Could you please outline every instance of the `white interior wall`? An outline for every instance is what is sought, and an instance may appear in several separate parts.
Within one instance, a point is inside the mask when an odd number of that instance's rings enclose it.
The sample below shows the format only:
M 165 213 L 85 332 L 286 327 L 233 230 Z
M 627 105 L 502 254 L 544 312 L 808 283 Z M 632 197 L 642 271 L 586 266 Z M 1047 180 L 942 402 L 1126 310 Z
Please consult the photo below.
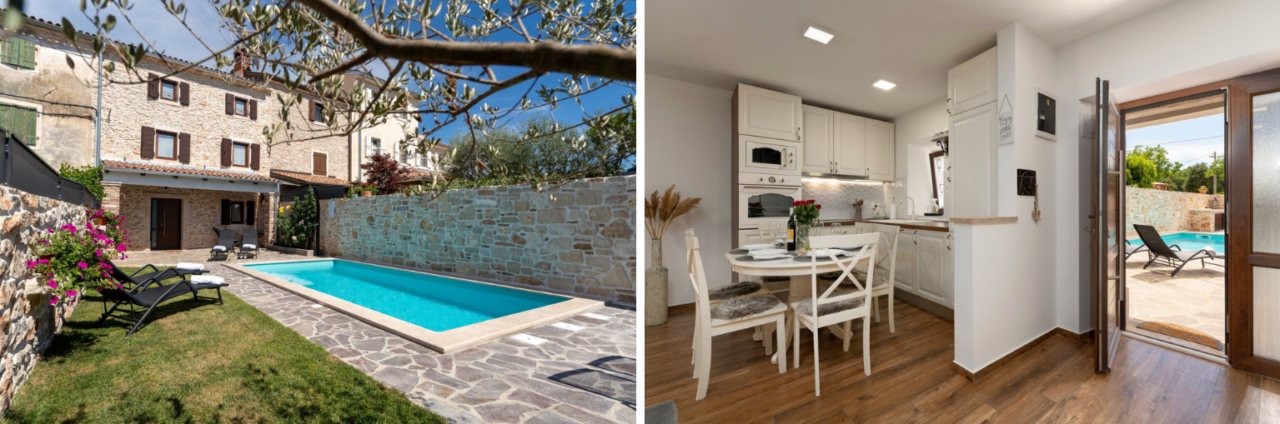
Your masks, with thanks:
M 1056 217 L 1057 273 L 1057 325 L 1074 333 L 1094 329 L 1089 282 L 1084 280 L 1078 247 L 1082 240 L 1082 219 L 1078 206 L 1081 187 L 1078 176 L 1083 173 L 1079 142 L 1079 100 L 1093 95 L 1095 77 L 1109 79 L 1120 100 L 1127 101 L 1269 69 L 1280 67 L 1280 25 L 1275 25 L 1275 17 L 1280 15 L 1280 2 L 1272 0 L 1184 0 L 1161 8 L 1057 49 L 1058 140 L 1055 157 L 1058 186 L 1051 194 L 1057 206 L 1045 212 Z
M 904 186 L 906 195 L 911 197 L 915 203 L 915 214 L 923 214 L 931 203 L 932 195 L 930 165 L 927 154 L 940 150 L 936 145 L 930 142 L 934 135 L 948 129 L 949 123 L 946 100 L 943 98 L 925 105 L 893 120 L 895 127 L 895 163 L 896 182 Z
M 687 272 L 683 232 L 692 226 L 699 238 L 709 286 L 713 288 L 730 284 L 731 272 L 721 253 L 731 249 L 731 220 L 734 209 L 731 204 L 731 179 L 732 167 L 729 149 L 732 138 L 731 104 L 732 92 L 652 75 L 645 74 L 645 142 L 646 160 L 643 174 L 646 190 L 664 192 L 672 183 L 683 196 L 703 198 L 698 208 L 674 222 L 663 239 L 664 265 L 669 269 L 668 290 L 669 305 L 692 303 L 694 298 Z M 646 233 L 643 247 L 650 253 L 651 243 Z

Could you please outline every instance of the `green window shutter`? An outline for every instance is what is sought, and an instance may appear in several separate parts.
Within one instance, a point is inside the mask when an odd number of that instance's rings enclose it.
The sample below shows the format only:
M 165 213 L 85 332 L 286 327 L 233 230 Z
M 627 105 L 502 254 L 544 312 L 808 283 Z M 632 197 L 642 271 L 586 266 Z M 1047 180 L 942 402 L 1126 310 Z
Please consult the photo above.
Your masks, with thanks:
M 13 53 L 16 51 L 15 47 L 17 38 L 9 37 L 0 42 L 0 62 L 6 64 L 17 65 L 17 61 Z
M 23 139 L 28 146 L 35 146 L 38 139 L 37 129 L 38 113 L 35 109 L 26 109 L 26 133 L 25 131 L 26 138 Z
M 34 52 L 35 44 L 29 40 L 21 39 L 20 44 L 22 46 L 21 50 L 22 54 L 19 66 L 25 67 L 29 69 L 34 69 L 35 65 L 35 59 Z

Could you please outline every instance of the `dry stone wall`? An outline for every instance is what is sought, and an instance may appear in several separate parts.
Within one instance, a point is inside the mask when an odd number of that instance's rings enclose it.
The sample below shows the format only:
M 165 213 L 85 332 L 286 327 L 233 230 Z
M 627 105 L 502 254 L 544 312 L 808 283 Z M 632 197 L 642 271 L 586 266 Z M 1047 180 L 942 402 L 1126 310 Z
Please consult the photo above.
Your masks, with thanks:
M 85 221 L 84 207 L 26 193 L 6 187 L 0 187 L 0 416 L 2 416 L 16 392 L 26 380 L 41 354 L 50 344 L 54 335 L 60 330 L 63 323 L 71 314 L 74 308 L 66 302 L 50 306 L 50 296 L 35 281 L 25 263 L 33 259 L 27 247 L 39 240 L 39 233 L 46 229 L 68 224 L 83 225 Z
M 1134 236 L 1133 223 L 1153 226 L 1161 233 L 1188 231 L 1192 229 L 1192 220 L 1191 211 L 1209 208 L 1214 195 L 1160 190 L 1131 187 L 1126 187 L 1126 224 L 1129 236 Z M 1225 203 L 1225 197 L 1218 195 L 1220 203 Z
M 322 249 L 331 256 L 437 271 L 616 301 L 622 304 L 635 305 L 636 242 L 635 235 L 636 185 L 634 176 L 578 180 L 540 193 L 527 186 L 494 187 L 451 191 L 431 201 L 429 196 L 408 197 L 392 195 L 320 201 Z M 333 216 L 328 214 L 333 201 Z

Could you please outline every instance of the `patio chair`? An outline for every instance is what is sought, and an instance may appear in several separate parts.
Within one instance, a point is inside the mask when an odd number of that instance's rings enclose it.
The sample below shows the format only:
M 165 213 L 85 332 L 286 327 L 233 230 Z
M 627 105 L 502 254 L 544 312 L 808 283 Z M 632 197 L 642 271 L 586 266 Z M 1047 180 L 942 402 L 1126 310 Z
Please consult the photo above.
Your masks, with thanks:
M 216 290 L 218 295 L 217 300 L 219 304 L 223 303 L 220 289 L 226 286 L 221 277 L 209 276 L 196 277 L 201 282 L 182 280 L 170 285 L 163 285 L 162 281 L 177 276 L 175 269 L 168 269 L 154 273 L 146 279 L 139 281 L 125 273 L 119 268 L 112 267 L 111 278 L 121 284 L 127 283 L 134 284 L 131 289 L 102 289 L 104 312 L 95 325 L 100 325 L 112 316 L 135 321 L 133 327 L 126 333 L 126 337 L 135 333 L 155 307 L 168 300 L 190 293 L 196 301 L 201 298 L 197 295 L 199 290 L 212 289 Z M 122 305 L 129 305 L 129 318 L 112 314 Z M 134 305 L 147 308 L 142 315 L 138 317 Z M 147 289 L 151 284 L 157 284 L 158 287 Z M 108 310 L 107 306 L 108 302 L 114 303 Z
M 220 230 L 216 228 L 213 228 L 219 239 L 218 243 L 210 249 L 210 259 L 216 259 L 220 254 L 224 260 L 228 258 L 230 253 L 235 249 L 235 244 L 234 242 L 236 234 L 233 230 L 227 229 Z
M 1126 240 L 1125 243 L 1126 254 L 1125 255 L 1125 259 L 1128 260 L 1130 256 L 1134 255 L 1136 253 L 1145 251 L 1150 252 L 1146 244 L 1140 245 L 1131 245 L 1129 240 Z
M 147 264 L 137 269 L 131 274 L 126 274 L 121 270 L 121 278 L 116 278 L 123 283 L 129 283 L 132 287 L 138 287 L 150 281 L 162 281 L 169 278 L 178 277 L 187 280 L 190 275 L 200 275 L 210 272 L 203 268 L 203 264 L 197 264 L 179 263 L 179 266 L 175 267 L 162 269 L 152 264 Z M 108 261 L 114 271 L 120 268 L 113 261 Z M 152 271 L 145 273 L 149 268 Z M 194 267 L 189 265 L 197 265 Z
M 256 258 L 258 250 L 257 244 L 258 236 L 257 230 L 253 228 L 244 230 L 241 243 L 237 252 L 237 258 L 241 259 L 251 255 Z
M 1187 263 L 1199 259 L 1203 268 L 1205 259 L 1217 259 L 1216 252 L 1208 247 L 1195 252 L 1183 251 L 1178 245 L 1168 246 L 1160 236 L 1153 226 L 1135 224 L 1134 227 L 1143 241 L 1144 245 L 1148 246 L 1151 259 L 1144 265 L 1144 269 L 1159 259 L 1165 259 L 1168 266 L 1177 266 L 1170 276 L 1175 276 Z

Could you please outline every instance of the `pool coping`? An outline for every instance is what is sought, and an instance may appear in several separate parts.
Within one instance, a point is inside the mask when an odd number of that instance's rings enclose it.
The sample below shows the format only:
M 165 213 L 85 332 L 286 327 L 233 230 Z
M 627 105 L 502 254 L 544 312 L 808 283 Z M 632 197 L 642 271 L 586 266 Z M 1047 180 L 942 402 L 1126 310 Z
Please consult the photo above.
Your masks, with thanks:
M 569 300 L 441 332 L 430 330 L 337 297 L 323 293 L 263 272 L 254 270 L 239 264 L 224 264 L 229 268 L 350 316 L 364 322 L 407 339 L 441 353 L 449 353 L 484 342 L 604 306 L 602 301 L 548 293 L 517 287 L 495 284 L 479 280 L 442 275 L 421 271 L 366 263 L 337 258 L 317 258 L 313 259 L 253 262 L 252 265 L 331 261 L 340 261 L 385 267 L 402 271 L 459 280 L 509 289 L 565 297 Z

